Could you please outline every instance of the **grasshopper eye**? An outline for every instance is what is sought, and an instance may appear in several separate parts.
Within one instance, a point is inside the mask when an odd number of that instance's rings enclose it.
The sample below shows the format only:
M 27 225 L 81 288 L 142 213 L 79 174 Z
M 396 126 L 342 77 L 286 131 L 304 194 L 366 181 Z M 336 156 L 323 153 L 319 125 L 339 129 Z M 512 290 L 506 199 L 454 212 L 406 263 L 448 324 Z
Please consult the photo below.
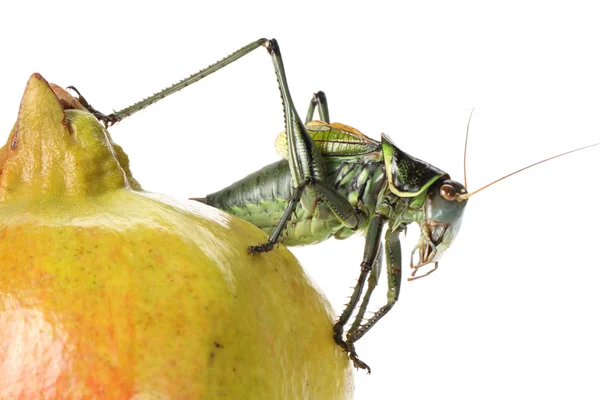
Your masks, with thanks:
M 458 195 L 454 186 L 450 184 L 444 184 L 440 187 L 439 192 L 440 196 L 446 200 L 451 201 L 455 201 L 458 196 Z

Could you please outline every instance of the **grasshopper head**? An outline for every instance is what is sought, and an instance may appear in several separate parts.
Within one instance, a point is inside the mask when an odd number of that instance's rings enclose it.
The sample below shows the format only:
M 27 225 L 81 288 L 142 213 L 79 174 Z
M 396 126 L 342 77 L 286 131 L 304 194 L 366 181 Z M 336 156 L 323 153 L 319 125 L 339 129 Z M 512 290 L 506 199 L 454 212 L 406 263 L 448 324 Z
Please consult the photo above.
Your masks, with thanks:
M 419 268 L 430 263 L 435 263 L 434 268 L 420 277 L 428 275 L 436 269 L 438 261 L 457 235 L 461 224 L 463 211 L 467 201 L 468 195 L 465 186 L 458 182 L 449 179 L 449 175 L 444 171 L 427 163 L 409 155 L 398 148 L 387 135 L 382 134 L 382 150 L 389 190 L 399 198 L 407 199 L 408 209 L 399 212 L 391 223 L 396 226 L 407 221 L 407 218 L 420 224 L 421 234 L 417 244 L 411 254 L 411 268 L 413 268 L 413 278 Z M 413 263 L 414 253 L 418 253 L 419 259 L 417 264 Z
M 417 244 L 411 254 L 412 280 L 425 276 L 437 269 L 437 263 L 444 253 L 450 246 L 457 235 L 461 225 L 463 212 L 467 202 L 466 197 L 467 190 L 461 183 L 448 179 L 440 179 L 428 189 L 423 208 L 423 219 L 421 223 L 421 234 Z M 423 275 L 415 277 L 417 270 L 423 266 L 435 262 L 433 269 Z M 413 261 L 414 253 L 418 253 L 419 259 L 416 266 Z

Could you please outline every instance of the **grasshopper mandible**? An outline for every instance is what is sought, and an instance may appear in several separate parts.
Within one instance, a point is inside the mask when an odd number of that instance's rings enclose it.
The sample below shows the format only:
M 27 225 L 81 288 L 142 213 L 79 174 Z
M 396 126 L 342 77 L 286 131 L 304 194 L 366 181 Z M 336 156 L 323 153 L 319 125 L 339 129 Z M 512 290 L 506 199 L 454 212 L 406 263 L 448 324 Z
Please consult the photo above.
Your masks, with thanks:
M 358 281 L 345 308 L 334 326 L 333 339 L 346 352 L 356 367 L 370 371 L 369 366 L 358 358 L 354 344 L 370 330 L 397 302 L 402 278 L 402 257 L 400 235 L 413 222 L 420 226 L 420 237 L 410 256 L 411 280 L 425 277 L 437 269 L 439 260 L 457 236 L 468 198 L 477 192 L 509 176 L 540 163 L 581 149 L 572 150 L 536 163 L 509 174 L 471 193 L 460 183 L 451 179 L 448 173 L 402 151 L 384 133 L 379 142 L 346 125 L 330 122 L 328 106 L 324 92 L 315 93 L 310 103 L 306 119 L 303 123 L 290 96 L 280 50 L 276 40 L 259 39 L 204 69 L 150 97 L 108 116 L 96 110 L 79 94 L 80 102 L 108 126 L 205 77 L 260 47 L 265 47 L 271 56 L 284 107 L 285 129 L 277 138 L 276 147 L 283 159 L 259 170 L 217 192 L 196 200 L 221 209 L 249 221 L 271 235 L 267 242 L 248 247 L 249 254 L 269 252 L 279 242 L 292 246 L 318 243 L 332 237 L 343 239 L 360 232 L 365 232 L 365 245 Z M 381 257 L 385 252 L 388 286 L 386 303 L 363 323 L 363 318 L 381 271 Z M 431 263 L 433 268 L 420 275 L 416 275 L 419 269 Z M 358 310 L 349 328 L 345 329 L 358 305 Z M 312 120 L 316 110 L 320 120 Z M 387 224 L 385 237 L 382 232 Z

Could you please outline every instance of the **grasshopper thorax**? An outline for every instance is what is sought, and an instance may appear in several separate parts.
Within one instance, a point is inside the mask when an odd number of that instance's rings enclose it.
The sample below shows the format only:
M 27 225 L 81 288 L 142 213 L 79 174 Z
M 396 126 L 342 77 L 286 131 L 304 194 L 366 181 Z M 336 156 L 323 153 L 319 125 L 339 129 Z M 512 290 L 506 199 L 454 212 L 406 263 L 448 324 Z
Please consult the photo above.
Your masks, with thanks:
M 386 134 L 382 134 L 382 141 L 381 143 L 387 178 L 390 190 L 396 195 L 400 197 L 417 197 L 423 193 L 436 181 L 441 177 L 448 174 L 444 171 L 410 155 L 399 149 Z

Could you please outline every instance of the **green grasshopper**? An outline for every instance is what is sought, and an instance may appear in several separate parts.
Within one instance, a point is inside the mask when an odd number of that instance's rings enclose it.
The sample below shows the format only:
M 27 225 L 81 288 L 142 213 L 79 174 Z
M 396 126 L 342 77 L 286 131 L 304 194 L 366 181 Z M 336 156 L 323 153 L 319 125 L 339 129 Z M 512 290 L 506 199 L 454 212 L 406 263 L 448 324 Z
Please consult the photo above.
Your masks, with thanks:
M 400 235 L 413 222 L 420 226 L 420 237 L 410 256 L 411 280 L 424 277 L 436 270 L 440 259 L 458 234 L 464 210 L 471 195 L 515 173 L 548 160 L 541 161 L 499 179 L 470 194 L 464 185 L 451 179 L 448 173 L 402 151 L 383 133 L 379 143 L 347 125 L 330 122 L 327 100 L 323 92 L 315 92 L 303 124 L 293 103 L 289 90 L 280 51 L 276 40 L 259 39 L 193 75 L 127 108 L 109 115 L 98 112 L 79 94 L 80 102 L 108 126 L 203 78 L 262 46 L 266 48 L 271 56 L 284 107 L 285 129 L 277 138 L 276 147 L 283 159 L 259 170 L 223 189 L 206 197 L 194 199 L 223 210 L 249 221 L 270 235 L 267 242 L 248 247 L 249 254 L 269 252 L 279 243 L 292 246 L 318 243 L 332 237 L 343 239 L 363 231 L 366 237 L 358 281 L 345 308 L 334 326 L 333 339 L 348 355 L 356 367 L 370 371 L 369 366 L 358 358 L 354 344 L 368 332 L 394 305 L 399 297 L 402 272 Z M 386 303 L 364 322 L 363 318 L 380 275 L 383 252 L 386 257 L 388 287 Z M 419 269 L 430 264 L 434 266 L 424 274 L 416 275 Z M 358 305 L 358 310 L 349 328 L 345 329 Z M 319 121 L 312 120 L 317 109 Z M 387 224 L 387 231 L 382 239 L 383 231 Z

